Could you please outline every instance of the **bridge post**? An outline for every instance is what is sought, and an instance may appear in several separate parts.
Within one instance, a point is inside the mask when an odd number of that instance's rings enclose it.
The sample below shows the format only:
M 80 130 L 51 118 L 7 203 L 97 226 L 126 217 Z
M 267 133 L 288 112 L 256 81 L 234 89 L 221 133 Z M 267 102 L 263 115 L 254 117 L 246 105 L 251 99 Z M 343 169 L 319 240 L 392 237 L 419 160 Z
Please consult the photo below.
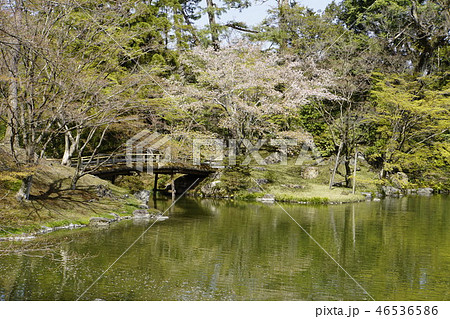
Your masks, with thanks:
M 158 176 L 157 172 L 156 174 L 155 172 L 154 181 L 153 193 L 156 194 L 157 190 Z
M 172 201 L 174 201 L 175 200 L 176 192 L 174 180 L 174 176 L 172 172 L 171 177 L 171 187 L 172 197 Z

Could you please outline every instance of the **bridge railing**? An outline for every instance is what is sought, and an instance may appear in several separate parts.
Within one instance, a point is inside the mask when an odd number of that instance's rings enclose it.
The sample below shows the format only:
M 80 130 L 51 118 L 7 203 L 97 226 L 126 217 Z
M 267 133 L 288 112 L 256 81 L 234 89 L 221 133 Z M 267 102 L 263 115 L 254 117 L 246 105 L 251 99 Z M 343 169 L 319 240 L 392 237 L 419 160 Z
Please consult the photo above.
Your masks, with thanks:
M 94 156 L 86 156 L 81 158 L 81 167 L 109 167 L 117 165 L 130 164 L 139 164 L 143 166 L 151 164 L 166 164 L 168 163 L 193 164 L 193 156 L 178 156 L 175 158 L 166 158 L 165 154 L 157 153 L 138 153 L 126 154 L 122 153 L 113 155 L 109 154 L 101 154 Z M 72 162 L 71 166 L 77 166 L 77 162 Z M 209 163 L 201 163 L 206 165 Z

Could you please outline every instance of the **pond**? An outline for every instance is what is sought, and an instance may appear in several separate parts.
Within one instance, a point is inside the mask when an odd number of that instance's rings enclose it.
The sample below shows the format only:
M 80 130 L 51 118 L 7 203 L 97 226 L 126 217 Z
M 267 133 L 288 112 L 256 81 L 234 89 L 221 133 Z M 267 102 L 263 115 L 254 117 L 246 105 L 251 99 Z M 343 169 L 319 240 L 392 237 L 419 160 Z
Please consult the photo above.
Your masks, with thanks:
M 140 238 L 151 222 L 143 220 L 130 220 L 115 224 L 108 229 L 83 229 L 56 232 L 27 243 L 0 243 L 0 300 L 75 300 L 82 296 L 81 300 L 356 300 L 370 300 L 369 293 L 375 300 L 450 300 L 450 197 L 446 196 L 389 198 L 382 201 L 330 206 L 282 205 L 285 211 L 275 204 L 183 198 L 167 212 L 170 218 L 156 223 Z M 157 200 L 159 210 L 170 206 L 170 200 Z M 300 224 L 317 242 L 313 241 L 299 226 Z

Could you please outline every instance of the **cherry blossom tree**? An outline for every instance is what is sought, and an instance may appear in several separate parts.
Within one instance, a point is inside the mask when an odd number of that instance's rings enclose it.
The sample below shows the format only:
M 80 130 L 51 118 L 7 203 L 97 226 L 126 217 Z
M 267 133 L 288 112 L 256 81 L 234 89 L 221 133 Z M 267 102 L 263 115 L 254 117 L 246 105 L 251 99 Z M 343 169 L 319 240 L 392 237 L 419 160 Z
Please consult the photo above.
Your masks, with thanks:
M 314 99 L 333 99 L 337 98 L 328 90 L 335 84 L 335 78 L 331 71 L 318 69 L 313 61 L 304 61 L 292 56 L 280 56 L 275 53 L 262 51 L 259 46 L 244 42 L 218 51 L 210 49 L 197 48 L 181 57 L 186 69 L 185 78 L 190 79 L 190 85 L 177 81 L 173 83 L 173 95 L 177 97 L 179 106 L 187 112 L 193 115 L 207 112 L 216 116 L 217 127 L 229 133 L 228 136 L 239 140 L 245 138 L 250 139 L 262 136 L 275 130 L 276 126 L 269 120 L 272 115 L 288 115 Z

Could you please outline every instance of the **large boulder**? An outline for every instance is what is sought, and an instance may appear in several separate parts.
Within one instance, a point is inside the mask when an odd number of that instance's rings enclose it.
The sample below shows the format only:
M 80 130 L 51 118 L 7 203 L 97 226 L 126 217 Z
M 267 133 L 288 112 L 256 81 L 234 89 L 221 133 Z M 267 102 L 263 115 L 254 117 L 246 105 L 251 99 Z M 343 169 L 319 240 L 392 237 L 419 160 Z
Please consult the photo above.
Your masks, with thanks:
M 385 196 L 399 196 L 401 193 L 400 189 L 396 188 L 392 186 L 382 186 L 382 192 L 383 192 Z
M 220 187 L 221 181 L 217 180 L 205 184 L 200 188 L 201 192 L 204 196 L 209 197 L 213 196 L 219 193 L 220 191 Z
M 209 182 L 204 183 L 200 189 L 200 191 L 204 197 L 213 197 L 218 194 L 220 193 L 221 188 L 220 188 L 222 181 L 220 181 L 222 174 L 221 172 L 217 172 L 207 181 Z
M 401 172 L 397 172 L 397 173 L 391 176 L 390 179 L 391 182 L 396 188 L 401 189 L 405 189 L 407 186 L 409 182 L 409 178 L 408 177 L 405 173 Z
M 134 196 L 144 204 L 147 204 L 149 200 L 151 192 L 147 190 L 142 190 L 140 191 L 135 193 Z

